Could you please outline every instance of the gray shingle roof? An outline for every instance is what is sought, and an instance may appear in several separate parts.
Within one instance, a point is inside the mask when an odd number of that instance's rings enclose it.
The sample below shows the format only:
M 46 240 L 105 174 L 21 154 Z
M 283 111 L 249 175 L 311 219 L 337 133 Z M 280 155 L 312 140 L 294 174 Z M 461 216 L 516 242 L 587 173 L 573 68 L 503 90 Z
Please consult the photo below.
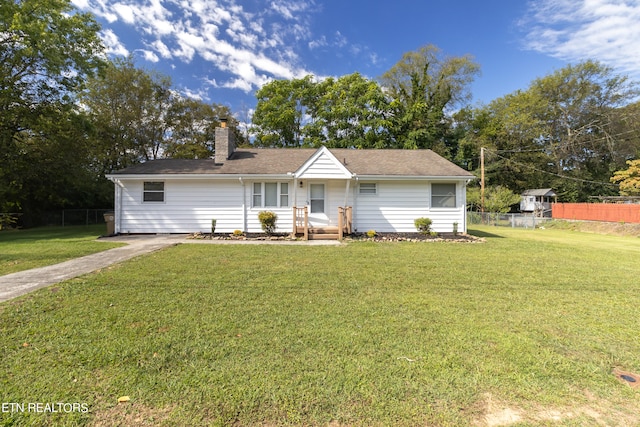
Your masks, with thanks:
M 545 188 L 543 189 L 529 189 L 524 191 L 521 195 L 524 196 L 543 196 L 552 197 L 556 196 L 556 194 L 553 190 L 552 188 Z
M 266 174 L 283 175 L 297 170 L 318 150 L 314 149 L 240 149 L 234 152 L 230 159 L 220 162 L 209 159 L 196 160 L 190 159 L 167 159 L 153 160 L 114 172 L 111 175 L 199 174 L 266 175 Z M 425 176 L 434 177 L 441 176 L 474 178 L 472 174 L 447 160 L 430 150 L 374 150 L 328 149 L 350 171 L 358 175 L 385 176 Z

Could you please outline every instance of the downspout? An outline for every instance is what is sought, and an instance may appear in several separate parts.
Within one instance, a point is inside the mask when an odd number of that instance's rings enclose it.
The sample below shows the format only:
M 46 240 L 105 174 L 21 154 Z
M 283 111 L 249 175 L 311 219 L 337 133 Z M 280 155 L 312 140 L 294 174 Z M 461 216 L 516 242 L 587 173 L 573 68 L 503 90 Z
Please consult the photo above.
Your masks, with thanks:
M 465 197 L 464 198 L 465 202 L 464 207 L 464 216 L 463 214 L 464 220 L 464 234 L 468 233 L 468 228 L 467 230 L 468 222 L 467 208 L 466 191 L 468 184 L 473 180 L 469 179 L 465 182 L 465 184 L 463 189 Z
M 358 198 L 357 185 L 359 178 L 356 174 L 353 174 L 353 178 L 355 179 L 356 183 L 354 187 L 353 203 L 352 212 L 352 231 L 357 231 L 358 227 L 357 220 L 357 202 Z
M 292 194 L 290 206 L 290 212 L 292 215 L 292 227 L 291 225 L 292 232 L 292 236 L 295 236 L 296 230 L 297 212 L 296 208 L 297 208 L 298 179 L 294 172 L 287 172 L 287 175 L 294 181 L 292 182 L 293 186 L 291 192 Z
M 347 208 L 349 189 L 350 191 L 350 181 L 351 181 L 350 179 L 346 181 L 346 185 L 344 199 L 343 207 Z
M 239 181 L 241 185 L 242 189 L 242 228 L 245 233 L 247 232 L 247 219 L 246 198 L 246 186 L 244 181 L 242 177 L 239 177 Z

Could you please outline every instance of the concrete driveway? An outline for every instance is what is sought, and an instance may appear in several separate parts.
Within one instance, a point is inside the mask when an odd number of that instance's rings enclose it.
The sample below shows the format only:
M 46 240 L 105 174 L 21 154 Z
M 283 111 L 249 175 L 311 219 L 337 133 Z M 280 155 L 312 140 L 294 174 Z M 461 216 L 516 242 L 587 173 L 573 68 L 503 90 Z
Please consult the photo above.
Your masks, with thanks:
M 110 265 L 130 259 L 134 257 L 177 244 L 184 240 L 184 236 L 124 236 L 104 239 L 106 241 L 120 241 L 129 243 L 125 246 L 116 248 L 74 259 L 61 263 L 0 276 L 0 302 L 2 302 L 50 285 L 101 269 Z
M 290 245 L 340 245 L 338 241 L 284 241 L 254 240 L 200 240 L 186 239 L 186 235 L 137 235 L 131 236 L 123 235 L 99 239 L 103 241 L 128 243 L 126 246 L 116 248 L 74 259 L 57 264 L 0 276 L 0 302 L 6 301 L 28 293 L 40 288 L 48 286 L 86 274 L 126 260 L 164 248 L 182 243 L 207 244 L 257 244 Z

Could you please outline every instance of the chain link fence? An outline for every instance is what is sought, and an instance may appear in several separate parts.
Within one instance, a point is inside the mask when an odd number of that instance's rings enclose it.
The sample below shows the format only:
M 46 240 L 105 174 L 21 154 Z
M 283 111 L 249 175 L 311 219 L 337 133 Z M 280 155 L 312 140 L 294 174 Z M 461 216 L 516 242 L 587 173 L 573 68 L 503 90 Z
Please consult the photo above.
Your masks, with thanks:
M 540 217 L 532 214 L 512 213 L 490 213 L 486 212 L 482 213 L 478 212 L 467 212 L 467 220 L 469 225 L 476 224 L 517 228 L 537 228 L 554 219 L 545 217 Z
M 43 213 L 30 218 L 29 227 L 36 226 L 69 226 L 105 224 L 104 215 L 107 212 L 112 212 L 113 208 L 104 208 L 102 209 L 67 209 Z M 0 229 L 17 228 L 23 228 L 22 220 L 25 214 L 21 213 L 0 213 Z
M 61 212 L 60 224 L 63 226 L 104 224 L 105 223 L 104 216 L 105 212 L 112 212 L 113 208 L 104 208 L 102 209 L 66 209 Z

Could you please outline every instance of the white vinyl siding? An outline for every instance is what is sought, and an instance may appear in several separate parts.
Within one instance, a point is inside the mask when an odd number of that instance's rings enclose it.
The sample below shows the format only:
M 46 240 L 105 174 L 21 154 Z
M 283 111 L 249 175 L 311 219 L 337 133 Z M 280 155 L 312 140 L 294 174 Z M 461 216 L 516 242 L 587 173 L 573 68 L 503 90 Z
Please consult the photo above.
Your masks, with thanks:
M 466 232 L 463 228 L 465 221 L 465 210 L 463 205 L 454 208 L 442 209 L 432 209 L 430 205 L 432 186 L 430 182 L 426 181 L 381 181 L 377 183 L 377 197 L 356 193 L 356 199 L 353 210 L 354 220 L 354 225 L 360 233 L 371 229 L 380 232 L 416 232 L 414 220 L 421 217 L 428 217 L 433 221 L 432 228 L 438 232 L 451 232 L 453 222 L 458 222 L 459 232 Z M 452 184 L 456 187 L 456 200 L 462 200 L 461 195 L 457 193 L 465 186 Z
M 302 174 L 298 175 L 298 179 L 326 179 L 345 178 L 349 178 L 352 176 L 346 174 L 349 173 L 344 171 L 341 166 L 334 157 L 326 153 L 323 153 L 311 164 L 307 168 Z
M 376 180 L 376 195 L 360 194 L 360 187 L 356 180 L 351 181 L 347 195 L 347 181 L 342 179 L 301 181 L 275 181 L 256 182 L 234 179 L 177 178 L 163 180 L 163 202 L 144 202 L 144 180 L 124 179 L 116 192 L 116 209 L 117 229 L 118 233 L 175 233 L 210 232 L 212 218 L 217 220 L 216 233 L 230 233 L 236 230 L 260 234 L 262 230 L 257 215 L 262 210 L 270 210 L 278 215 L 276 232 L 283 233 L 290 232 L 292 228 L 292 205 L 303 206 L 311 201 L 311 184 L 324 184 L 324 190 L 323 201 L 325 214 L 324 225 L 337 225 L 338 206 L 353 206 L 353 226 L 360 232 L 372 229 L 379 232 L 415 232 L 414 219 L 421 217 L 427 217 L 433 220 L 433 229 L 438 232 L 451 232 L 453 223 L 457 221 L 459 232 L 466 232 L 464 181 L 450 182 L 435 182 L 428 180 Z M 432 207 L 434 193 L 436 197 L 455 197 L 455 207 Z M 277 184 L 278 190 L 276 199 L 279 206 L 265 207 L 264 203 L 272 203 L 272 190 L 265 190 L 268 182 Z M 454 194 L 442 194 L 441 190 L 455 190 Z M 260 207 L 252 207 L 257 195 Z M 447 184 L 450 186 L 438 189 L 438 184 Z M 148 178 L 146 182 L 162 182 Z M 314 194 L 318 193 L 321 187 L 317 187 Z
M 164 203 L 153 203 L 143 202 L 143 181 L 129 180 L 123 181 L 124 187 L 120 189 L 118 197 L 120 201 L 118 233 L 187 233 L 200 232 L 209 233 L 211 229 L 211 219 L 217 219 L 216 233 L 230 233 L 236 230 L 258 233 L 262 232 L 261 225 L 257 217 L 259 210 L 249 209 L 252 197 L 253 184 L 247 184 L 245 190 L 239 180 L 226 180 L 186 179 L 164 180 Z M 278 215 L 277 232 L 290 232 L 292 228 L 292 216 L 289 207 L 271 209 Z M 287 184 L 287 190 L 292 186 Z
M 210 232 L 212 218 L 217 220 L 216 231 L 221 232 L 242 229 L 242 186 L 236 181 L 214 182 L 210 180 L 164 180 L 164 203 L 153 203 L 143 202 L 143 181 L 124 181 L 125 186 L 121 191 L 121 214 L 119 227 L 120 233 L 173 233 Z

